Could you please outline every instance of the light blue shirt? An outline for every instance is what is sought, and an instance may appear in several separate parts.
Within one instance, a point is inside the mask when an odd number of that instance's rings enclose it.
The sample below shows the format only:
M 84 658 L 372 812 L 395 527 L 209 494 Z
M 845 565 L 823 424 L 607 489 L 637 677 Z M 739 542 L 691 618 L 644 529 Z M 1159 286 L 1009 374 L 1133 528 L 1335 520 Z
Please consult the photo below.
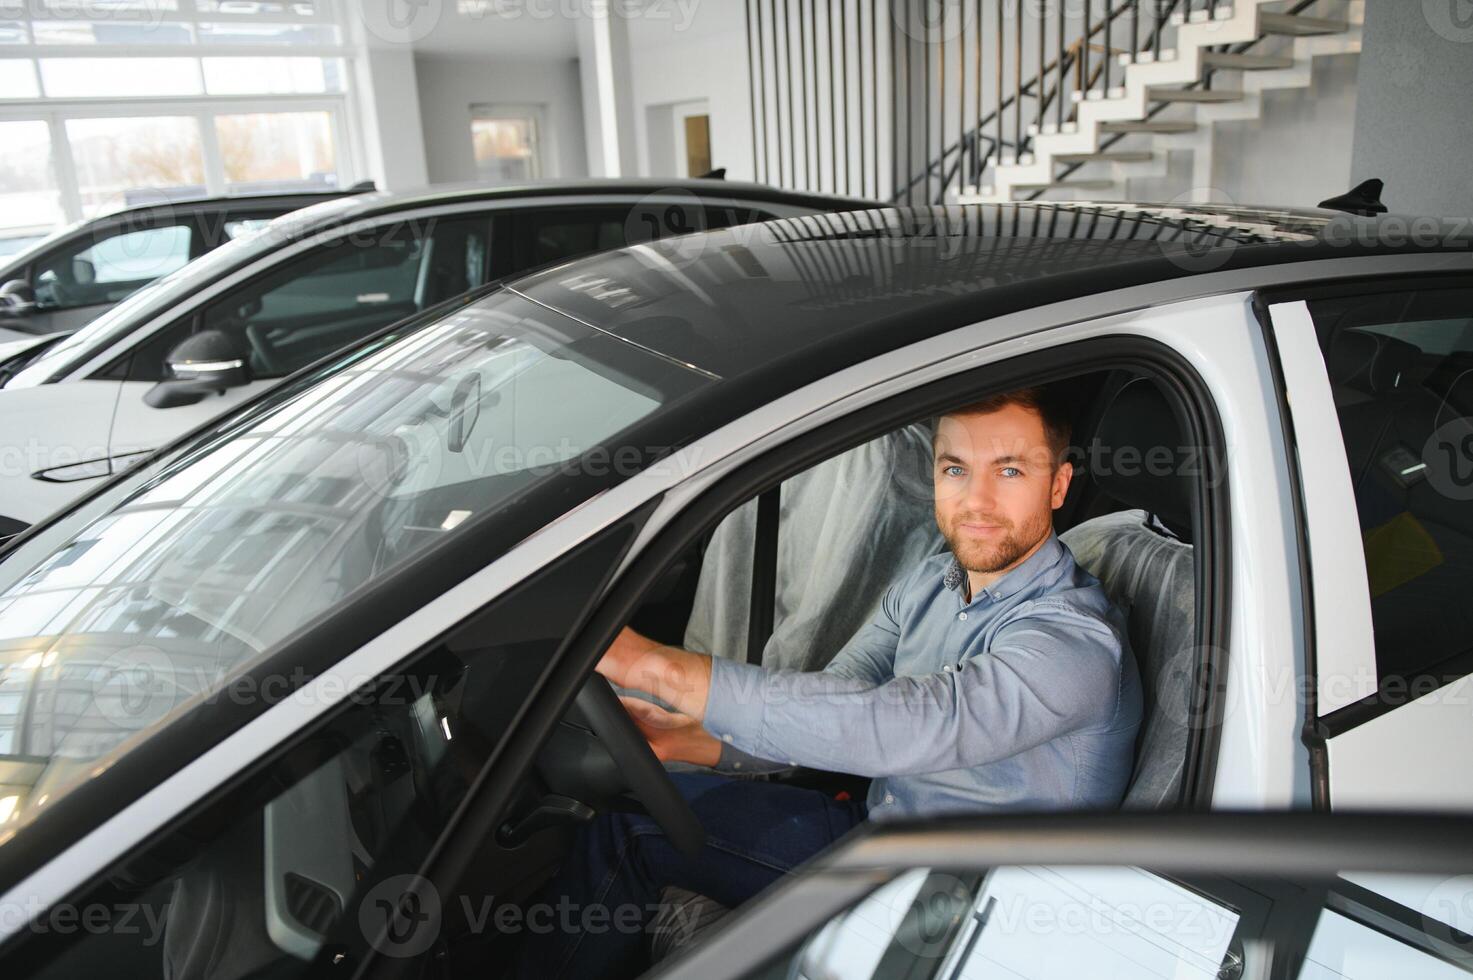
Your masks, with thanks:
M 1052 533 L 1037 553 L 966 602 L 966 575 L 948 552 L 928 559 L 889 588 L 873 621 L 858 632 L 822 672 L 775 671 L 720 657 L 714 657 L 704 725 L 724 743 L 718 771 L 761 771 L 793 765 L 874 777 L 867 801 L 873 819 L 970 811 L 1114 807 L 1120 804 L 1132 771 L 1135 740 L 1142 713 L 1141 687 L 1122 612 L 1110 602 L 1098 580 L 1077 565 L 1067 547 Z

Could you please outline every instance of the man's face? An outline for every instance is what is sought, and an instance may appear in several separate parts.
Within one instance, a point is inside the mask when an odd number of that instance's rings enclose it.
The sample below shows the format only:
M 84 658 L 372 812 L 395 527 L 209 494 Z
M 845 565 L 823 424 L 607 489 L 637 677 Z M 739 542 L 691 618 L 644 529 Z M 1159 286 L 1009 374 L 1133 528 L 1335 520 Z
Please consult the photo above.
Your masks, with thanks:
M 934 479 L 936 521 L 961 566 L 969 572 L 994 573 L 1006 570 L 1028 555 L 1050 533 L 1053 510 L 1062 505 L 1072 473 L 1071 463 L 1056 466 L 1041 417 L 1033 410 L 1010 404 L 997 411 L 983 414 L 947 415 L 940 418 L 935 443 Z

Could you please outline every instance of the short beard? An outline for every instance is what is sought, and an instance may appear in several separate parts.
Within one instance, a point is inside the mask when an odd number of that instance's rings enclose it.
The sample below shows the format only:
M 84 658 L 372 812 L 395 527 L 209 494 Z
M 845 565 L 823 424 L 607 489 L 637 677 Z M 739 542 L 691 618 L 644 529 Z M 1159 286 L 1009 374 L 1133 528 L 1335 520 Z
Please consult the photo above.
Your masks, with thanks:
M 1051 528 L 1051 520 L 1046 517 L 1043 521 L 1020 529 L 1010 526 L 1008 532 L 1001 540 L 989 545 L 966 540 L 955 526 L 961 522 L 960 517 L 949 527 L 943 528 L 943 534 L 956 561 L 965 571 L 984 574 L 999 572 L 1011 566 L 1025 555 L 1043 539 Z

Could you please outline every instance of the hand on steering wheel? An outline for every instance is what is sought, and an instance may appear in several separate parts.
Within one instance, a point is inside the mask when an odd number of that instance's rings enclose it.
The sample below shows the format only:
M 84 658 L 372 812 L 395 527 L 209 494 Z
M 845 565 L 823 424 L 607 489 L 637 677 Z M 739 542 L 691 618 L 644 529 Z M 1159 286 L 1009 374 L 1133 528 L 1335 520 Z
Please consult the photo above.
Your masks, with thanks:
M 704 845 L 705 831 L 689 805 L 676 788 L 661 762 L 609 683 L 596 673 L 584 683 L 575 702 L 589 724 L 628 781 L 630 791 L 647 809 L 650 815 L 665 831 L 673 846 L 688 857 L 695 857 Z
M 669 711 L 646 699 L 621 695 L 619 699 L 658 759 L 663 762 L 676 761 L 712 767 L 719 762 L 722 743 L 704 729 L 699 721 L 681 713 Z

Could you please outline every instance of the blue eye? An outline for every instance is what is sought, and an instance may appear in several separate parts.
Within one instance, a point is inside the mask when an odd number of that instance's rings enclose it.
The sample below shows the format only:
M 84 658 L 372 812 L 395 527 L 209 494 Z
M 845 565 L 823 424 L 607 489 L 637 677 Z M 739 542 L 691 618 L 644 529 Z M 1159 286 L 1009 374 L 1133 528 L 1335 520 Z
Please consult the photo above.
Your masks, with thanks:
M 1003 468 L 1002 473 L 1010 478 L 1022 475 L 1022 471 L 1017 468 L 1012 466 Z
M 959 476 L 964 472 L 963 468 L 957 465 L 949 465 L 943 469 L 943 474 L 945 475 L 954 477 Z

